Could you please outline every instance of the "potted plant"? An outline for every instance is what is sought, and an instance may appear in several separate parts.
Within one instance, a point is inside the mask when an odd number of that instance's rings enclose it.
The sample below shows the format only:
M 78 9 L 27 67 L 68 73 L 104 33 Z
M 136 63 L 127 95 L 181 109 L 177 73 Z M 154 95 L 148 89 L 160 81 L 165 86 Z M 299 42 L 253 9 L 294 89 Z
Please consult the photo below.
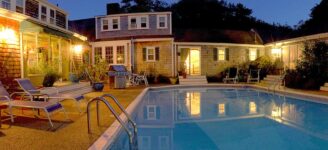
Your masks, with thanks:
M 172 85 L 177 84 L 178 78 L 176 77 L 170 77 L 169 79 L 171 84 L 174 84 Z
M 51 69 L 47 71 L 44 77 L 43 83 L 43 87 L 52 87 L 56 81 L 58 81 L 60 79 L 60 75 L 54 70 Z
M 92 85 L 93 89 L 96 91 L 102 91 L 104 87 L 104 81 L 108 71 L 108 67 L 107 62 L 103 59 L 99 57 L 97 57 L 95 63 L 95 64 L 88 68 L 89 71 L 92 77 L 93 82 Z

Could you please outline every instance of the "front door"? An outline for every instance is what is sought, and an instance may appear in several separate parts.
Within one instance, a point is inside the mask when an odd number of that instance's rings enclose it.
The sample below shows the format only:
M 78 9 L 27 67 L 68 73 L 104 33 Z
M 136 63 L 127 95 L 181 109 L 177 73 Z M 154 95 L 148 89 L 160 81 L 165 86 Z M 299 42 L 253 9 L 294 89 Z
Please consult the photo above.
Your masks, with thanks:
M 194 49 L 189 49 L 188 55 L 185 61 L 186 67 L 186 73 L 189 75 L 199 75 L 201 74 L 200 67 L 200 50 L 198 49 L 192 48 Z

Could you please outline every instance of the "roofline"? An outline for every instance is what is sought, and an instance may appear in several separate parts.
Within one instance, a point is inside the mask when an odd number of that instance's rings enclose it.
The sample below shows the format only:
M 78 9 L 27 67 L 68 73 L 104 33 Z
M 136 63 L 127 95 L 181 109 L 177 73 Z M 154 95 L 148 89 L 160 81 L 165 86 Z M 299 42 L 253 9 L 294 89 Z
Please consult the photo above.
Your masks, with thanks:
M 8 18 L 14 20 L 19 21 L 19 22 L 24 20 L 28 18 L 28 16 L 26 16 L 26 15 L 11 11 L 12 10 L 3 9 L 5 8 L 0 8 L 0 16 L 6 18 Z
M 271 46 L 280 45 L 293 43 L 306 41 L 311 40 L 316 40 L 326 38 L 328 38 L 328 32 L 324 33 L 322 33 L 310 35 L 298 37 L 296 38 L 294 38 L 278 41 L 265 44 L 265 46 Z
M 159 14 L 170 14 L 171 16 L 172 12 L 168 11 L 164 11 L 166 12 L 148 12 L 132 13 L 123 13 L 119 14 L 105 15 L 95 16 L 95 18 L 108 17 L 112 17 L 125 16 L 144 15 Z
M 217 43 L 201 42 L 174 42 L 174 44 L 181 45 L 189 45 L 193 46 L 206 45 L 212 45 L 216 46 L 214 45 L 227 46 L 231 46 L 246 47 L 256 47 L 261 48 L 265 47 L 264 45 L 254 44 L 245 44 L 229 43 Z

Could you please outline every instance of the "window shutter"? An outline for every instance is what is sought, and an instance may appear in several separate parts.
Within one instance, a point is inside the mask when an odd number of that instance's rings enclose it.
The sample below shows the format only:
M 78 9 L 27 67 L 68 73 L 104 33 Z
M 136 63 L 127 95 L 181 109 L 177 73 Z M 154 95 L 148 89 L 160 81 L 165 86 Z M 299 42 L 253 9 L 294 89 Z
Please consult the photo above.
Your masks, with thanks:
M 147 113 L 147 108 L 148 107 L 144 106 L 143 111 L 143 115 L 145 120 L 149 119 L 148 118 L 147 115 L 148 111 Z
M 160 51 L 159 53 L 159 47 L 156 47 L 155 50 L 155 57 L 156 61 L 159 61 L 159 55 Z
M 246 53 L 245 60 L 248 61 L 249 61 L 249 49 L 246 49 Z
M 229 53 L 229 48 L 226 48 L 225 51 L 225 60 L 228 61 L 229 61 L 229 56 L 230 58 Z
M 219 49 L 215 48 L 213 50 L 213 59 L 214 61 L 218 61 L 218 50 Z
M 146 60 L 147 55 L 146 57 L 147 54 L 147 49 L 145 48 L 143 48 L 143 61 L 147 61 Z
M 255 57 L 259 58 L 260 56 L 260 52 L 258 48 L 257 51 L 257 56 Z
M 156 106 L 156 119 L 159 120 L 160 118 L 160 107 L 158 106 Z

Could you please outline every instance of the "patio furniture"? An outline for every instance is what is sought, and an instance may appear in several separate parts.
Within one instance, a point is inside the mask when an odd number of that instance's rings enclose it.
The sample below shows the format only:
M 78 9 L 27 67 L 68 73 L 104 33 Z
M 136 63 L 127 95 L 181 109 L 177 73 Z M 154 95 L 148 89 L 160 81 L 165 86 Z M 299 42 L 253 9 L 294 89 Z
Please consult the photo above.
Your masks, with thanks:
M 231 81 L 234 83 L 237 83 L 238 81 L 238 68 L 234 67 L 230 67 L 232 68 L 229 68 L 229 71 L 225 78 L 223 80 L 224 83 L 228 83 L 226 82 Z
M 139 85 L 143 82 L 146 86 L 149 86 L 147 78 L 147 73 L 146 72 L 142 72 L 139 74 L 134 74 L 135 78 L 135 82 L 138 86 Z
M 11 120 L 11 122 L 14 122 L 14 119 L 12 109 L 14 107 L 23 108 L 42 109 L 44 110 L 49 121 L 50 126 L 53 127 L 53 124 L 51 119 L 51 115 L 59 111 L 63 111 L 65 114 L 66 119 L 68 119 L 68 117 L 65 110 L 60 103 L 42 102 L 34 101 L 14 100 L 12 98 L 13 95 L 18 94 L 24 97 L 25 92 L 18 92 L 12 93 L 10 96 L 9 94 L 0 81 L 0 108 L 5 108 L 9 108 L 9 112 Z M 1 126 L 1 109 L 0 110 L 0 128 Z
M 77 108 L 79 112 L 82 112 L 80 108 L 80 101 L 85 98 L 84 97 L 81 93 L 77 93 L 73 91 L 69 93 L 59 93 L 58 89 L 54 87 L 50 87 L 39 89 L 37 89 L 34 87 L 29 79 L 15 79 L 24 91 L 30 98 L 33 101 L 37 99 L 38 100 L 41 98 L 45 101 L 59 102 L 65 100 L 69 100 L 67 99 L 73 100 L 76 102 Z
M 253 81 L 254 82 L 258 82 L 259 84 L 260 80 L 260 69 L 250 69 L 247 79 L 247 83 L 251 83 Z

